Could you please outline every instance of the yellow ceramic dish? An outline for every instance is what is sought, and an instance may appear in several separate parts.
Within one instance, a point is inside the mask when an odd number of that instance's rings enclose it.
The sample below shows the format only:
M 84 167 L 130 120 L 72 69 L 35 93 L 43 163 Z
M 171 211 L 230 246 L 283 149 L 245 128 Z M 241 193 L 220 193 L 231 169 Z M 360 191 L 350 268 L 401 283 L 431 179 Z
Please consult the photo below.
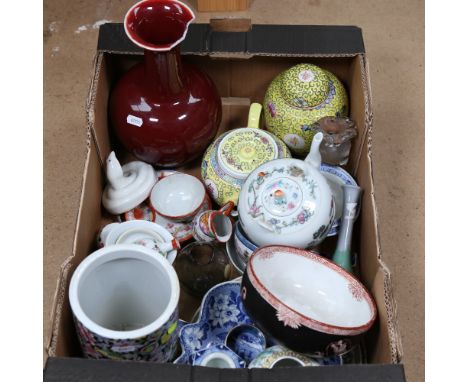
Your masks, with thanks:
M 248 127 L 235 129 L 221 135 L 209 146 L 203 158 L 201 169 L 202 177 L 210 195 L 219 205 L 223 205 L 230 201 L 237 205 L 238 196 L 242 185 L 247 177 L 255 168 L 268 161 L 292 156 L 284 143 L 273 135 L 259 128 L 259 123 L 262 105 L 254 102 L 249 109 Z

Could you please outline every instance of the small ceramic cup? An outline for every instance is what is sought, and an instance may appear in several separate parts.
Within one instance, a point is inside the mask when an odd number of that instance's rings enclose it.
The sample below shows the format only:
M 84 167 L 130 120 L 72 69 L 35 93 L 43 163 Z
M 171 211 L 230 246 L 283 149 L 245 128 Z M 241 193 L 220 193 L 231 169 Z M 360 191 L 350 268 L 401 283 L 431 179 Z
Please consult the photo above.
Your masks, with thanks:
M 234 207 L 234 202 L 227 202 L 219 211 L 210 210 L 199 213 L 193 220 L 193 227 L 194 237 L 197 241 L 206 242 L 216 241 L 222 243 L 226 243 L 231 238 L 233 230 L 232 220 L 228 217 Z
M 81 348 L 85 357 L 98 359 L 102 358 L 113 359 L 165 362 L 171 360 L 177 347 L 178 305 L 180 290 L 176 272 L 166 259 L 160 256 L 154 256 L 153 250 L 133 244 L 105 246 L 86 257 L 76 269 L 70 282 L 69 299 Z
M 164 177 L 157 182 L 153 188 L 150 195 L 150 203 L 158 215 L 177 221 L 184 221 L 191 220 L 199 211 L 203 205 L 205 199 L 206 191 L 202 182 L 194 176 L 182 173 L 174 173 L 174 174 Z
M 245 368 L 246 364 L 244 360 L 238 355 L 230 349 L 224 345 L 220 344 L 211 346 L 196 353 L 192 357 L 192 365 L 202 366 L 216 368 Z
M 266 339 L 263 333 L 255 326 L 247 324 L 239 325 L 233 328 L 228 334 L 225 341 L 225 345 L 231 349 L 249 364 L 255 358 L 266 348 Z

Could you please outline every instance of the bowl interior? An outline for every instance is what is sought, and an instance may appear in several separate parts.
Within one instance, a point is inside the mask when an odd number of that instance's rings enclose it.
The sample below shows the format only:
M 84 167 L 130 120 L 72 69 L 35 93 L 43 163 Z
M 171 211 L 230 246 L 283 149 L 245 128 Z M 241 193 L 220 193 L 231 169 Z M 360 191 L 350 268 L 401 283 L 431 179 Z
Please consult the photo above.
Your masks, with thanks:
M 84 314 L 94 323 L 108 330 L 121 331 L 128 331 L 140 329 L 150 324 L 160 317 L 169 305 L 171 293 L 171 283 L 169 277 L 161 265 L 156 262 L 150 262 L 134 257 L 129 257 L 123 252 L 120 258 L 115 258 L 111 260 L 93 264 L 87 268 L 80 280 L 78 287 L 78 300 Z
M 195 177 L 185 174 L 173 174 L 162 179 L 156 183 L 151 193 L 151 203 L 156 210 L 163 215 L 171 217 L 178 217 L 188 215 L 194 212 L 199 208 L 203 201 L 205 196 L 205 189 L 202 183 Z
M 251 267 L 261 287 L 287 307 L 306 317 L 325 324 L 347 328 L 352 328 L 366 325 L 373 317 L 374 311 L 370 297 L 367 292 L 358 281 L 340 268 L 322 260 L 319 256 L 306 251 L 281 249 L 272 252 L 270 247 L 265 247 L 257 252 L 251 259 Z

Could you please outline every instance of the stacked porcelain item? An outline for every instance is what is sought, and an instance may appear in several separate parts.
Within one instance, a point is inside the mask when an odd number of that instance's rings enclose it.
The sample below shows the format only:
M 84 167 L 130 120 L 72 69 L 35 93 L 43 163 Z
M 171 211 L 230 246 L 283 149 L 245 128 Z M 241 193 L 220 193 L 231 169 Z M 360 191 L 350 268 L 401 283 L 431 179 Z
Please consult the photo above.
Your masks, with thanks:
M 230 126 L 215 139 L 221 116 L 220 99 L 213 82 L 204 74 L 181 59 L 178 45 L 184 38 L 195 14 L 179 0 L 143 0 L 132 7 L 125 18 L 125 31 L 132 42 L 145 49 L 144 61 L 122 76 L 115 86 L 110 99 L 110 123 L 126 151 L 119 151 L 122 166 L 113 151 L 108 155 L 106 166 L 107 183 L 102 194 L 102 225 L 97 236 L 97 248 L 75 270 L 69 287 L 69 298 L 83 355 L 92 358 L 150 361 L 223 368 L 271 368 L 281 366 L 310 366 L 365 362 L 361 339 L 377 318 L 377 310 L 371 295 L 354 274 L 356 256 L 351 250 L 353 226 L 359 215 L 361 190 L 352 176 L 341 167 L 353 154 L 351 140 L 358 136 L 354 122 L 347 117 L 348 99 L 343 85 L 334 74 L 309 63 L 296 65 L 279 74 L 265 91 L 264 118 L 266 129 L 262 130 L 262 105 L 253 102 L 249 110 L 247 127 Z M 186 301 L 199 300 L 200 306 L 190 323 L 179 319 L 179 307 L 187 315 Z M 201 159 L 201 168 L 181 167 L 196 158 Z M 324 244 L 335 249 L 330 253 L 321 252 Z

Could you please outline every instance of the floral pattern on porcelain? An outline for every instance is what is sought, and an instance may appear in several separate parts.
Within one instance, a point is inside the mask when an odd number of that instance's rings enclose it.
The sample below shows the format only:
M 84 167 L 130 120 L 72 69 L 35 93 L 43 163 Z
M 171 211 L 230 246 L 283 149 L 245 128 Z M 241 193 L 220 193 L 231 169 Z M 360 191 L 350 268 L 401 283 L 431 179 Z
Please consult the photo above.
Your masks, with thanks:
M 226 339 L 226 346 L 231 349 L 248 363 L 249 363 L 266 348 L 266 339 L 263 333 L 258 328 L 253 325 L 239 325 L 231 330 Z
M 248 169 L 258 167 L 256 166 L 252 168 L 252 164 L 242 162 L 244 167 L 244 174 L 235 176 L 235 171 L 225 171 L 219 163 L 218 153 L 220 149 L 220 145 L 226 136 L 233 131 L 228 131 L 220 136 L 217 140 L 210 145 L 204 155 L 201 166 L 201 174 L 210 196 L 216 201 L 218 205 L 223 205 L 230 201 L 234 202 L 237 205 L 238 198 L 240 190 L 245 181 L 245 177 L 251 172 Z M 250 128 L 242 128 L 235 130 L 253 130 L 257 135 L 260 132 L 267 135 L 276 147 L 273 151 L 276 153 L 273 159 L 278 158 L 285 158 L 292 157 L 285 143 L 276 137 L 262 130 Z M 231 162 L 235 163 L 232 155 L 228 156 Z M 260 136 L 265 141 L 269 141 L 264 136 Z M 251 161 L 260 165 L 259 161 Z M 270 158 L 266 154 L 263 158 Z
M 315 131 L 310 127 L 322 117 L 329 116 L 345 117 L 348 113 L 348 97 L 342 84 L 334 74 L 311 64 L 299 64 L 280 74 L 272 81 L 267 90 L 264 101 L 265 115 L 265 123 L 268 130 L 285 142 L 296 155 L 305 155 L 309 150 Z M 311 71 L 315 76 L 313 81 L 300 81 L 300 72 Z M 317 82 L 314 80 L 321 79 Z
M 74 317 L 75 324 L 82 351 L 85 357 L 89 358 L 98 359 L 126 360 L 147 361 L 157 362 L 161 363 L 170 361 L 174 355 L 177 347 L 177 338 L 179 322 L 177 308 L 167 322 L 158 330 L 146 336 L 133 339 L 112 339 L 103 337 L 94 333 L 88 329 Z
M 271 368 L 279 361 L 283 359 L 291 359 L 296 361 L 304 366 L 319 366 L 319 363 L 299 353 L 293 351 L 287 348 L 280 345 L 275 345 L 265 350 L 261 353 L 249 364 L 248 368 Z
M 304 170 L 292 164 L 291 166 L 274 168 L 269 171 L 260 171 L 248 186 L 248 212 L 251 217 L 255 219 L 259 218 L 269 225 L 279 234 L 285 229 L 306 223 L 314 214 L 314 207 L 317 200 L 316 190 L 317 186 L 314 180 L 305 176 Z M 309 195 L 303 196 L 299 182 L 303 184 L 305 190 L 308 190 Z M 267 184 L 260 190 L 261 186 L 265 184 L 269 179 L 273 179 Z
M 193 238 L 193 227 L 192 222 L 180 222 L 169 219 L 160 215 L 155 212 L 154 222 L 162 226 L 168 230 L 174 238 L 176 238 L 180 243 L 185 242 Z M 207 195 L 200 210 L 200 213 L 212 209 L 212 204 L 210 199 Z
M 218 154 L 218 159 L 226 168 L 228 172 L 232 172 L 233 177 L 239 177 L 244 178 L 253 170 L 260 165 L 277 157 L 277 148 L 274 139 L 267 133 L 259 129 L 239 129 L 225 136 L 220 142 Z
M 252 324 L 251 320 L 247 315 L 242 304 L 240 293 L 240 280 L 218 284 L 207 292 L 202 302 L 201 314 L 198 322 L 192 324 L 188 324 L 181 329 L 179 336 L 182 349 L 182 354 L 174 363 L 187 363 L 195 353 L 210 346 L 218 344 L 224 344 L 227 335 L 231 329 L 240 324 Z

